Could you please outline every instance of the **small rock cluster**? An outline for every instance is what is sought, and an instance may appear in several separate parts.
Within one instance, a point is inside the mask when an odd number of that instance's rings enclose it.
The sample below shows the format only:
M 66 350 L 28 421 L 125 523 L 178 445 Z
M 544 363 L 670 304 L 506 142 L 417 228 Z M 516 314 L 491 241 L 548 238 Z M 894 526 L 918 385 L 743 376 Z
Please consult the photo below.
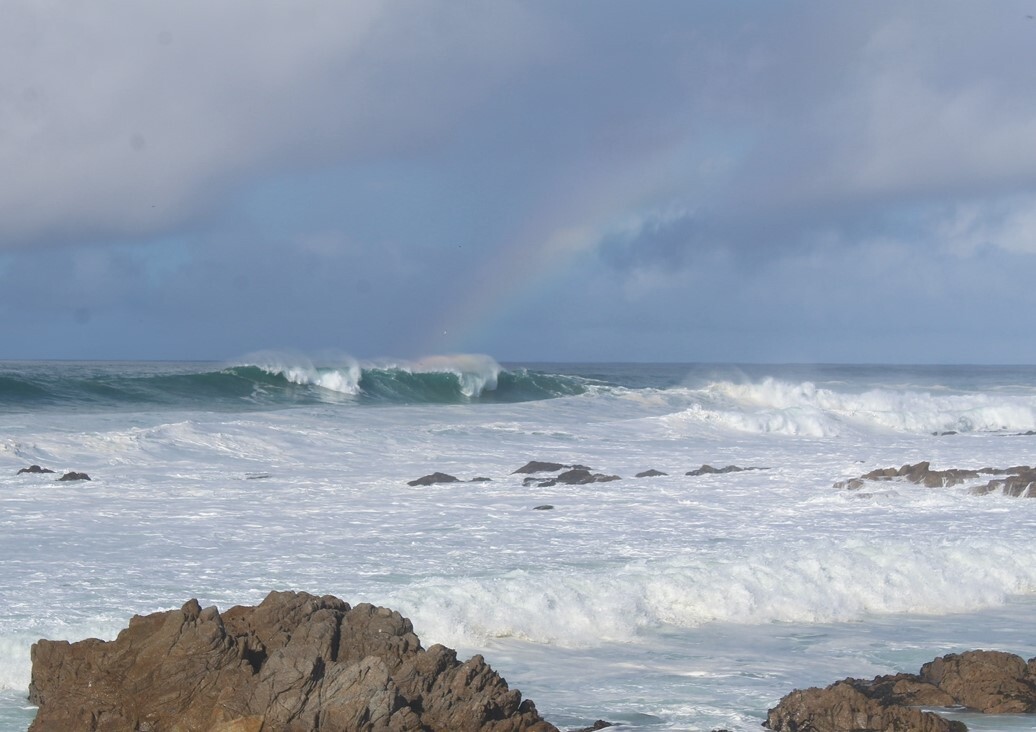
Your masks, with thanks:
M 576 464 L 572 465 L 534 460 L 515 470 L 511 475 L 524 474 L 523 486 L 534 485 L 538 487 L 548 487 L 560 484 L 569 485 L 580 485 L 621 480 L 621 476 L 596 473 L 589 466 Z M 731 465 L 718 469 L 704 463 L 700 468 L 686 472 L 686 476 L 697 476 L 713 474 L 721 474 L 751 470 L 763 470 L 767 468 L 743 467 Z M 423 486 L 459 482 L 464 482 L 452 475 L 440 472 L 436 472 L 408 482 L 409 486 Z M 643 478 L 667 476 L 667 473 L 654 469 L 649 469 L 636 474 L 635 478 Z M 490 478 L 478 477 L 466 482 L 487 482 Z M 535 475 L 539 473 L 559 473 L 546 478 Z
M 901 674 L 880 676 L 869 681 L 850 678 L 835 683 L 823 689 L 815 688 L 794 691 L 782 698 L 776 707 L 769 710 L 765 726 L 776 732 L 844 732 L 848 730 L 886 730 L 892 732 L 966 732 L 967 728 L 962 722 L 948 720 L 932 712 L 923 711 L 917 707 L 960 707 L 989 714 L 1026 713 L 1036 712 L 1036 658 L 1027 661 L 1016 655 L 998 651 L 976 650 L 940 657 L 922 666 L 919 674 Z
M 16 475 L 27 474 L 52 474 L 56 472 L 48 468 L 44 468 L 39 465 L 33 464 L 26 468 L 22 468 L 17 471 Z M 66 481 L 91 480 L 87 473 L 71 471 L 64 474 L 56 480 L 61 481 Z
M 833 486 L 837 489 L 855 490 L 863 487 L 869 482 L 902 479 L 931 488 L 954 486 L 986 476 L 1003 476 L 991 479 L 983 485 L 976 486 L 970 489 L 971 494 L 982 495 L 999 491 L 1006 495 L 1017 497 L 1036 497 L 1036 468 L 1025 466 L 1016 466 L 1002 469 L 987 467 L 976 470 L 962 469 L 932 470 L 928 461 L 912 464 L 907 464 L 897 468 L 892 467 L 874 470 L 850 480 L 836 482 Z

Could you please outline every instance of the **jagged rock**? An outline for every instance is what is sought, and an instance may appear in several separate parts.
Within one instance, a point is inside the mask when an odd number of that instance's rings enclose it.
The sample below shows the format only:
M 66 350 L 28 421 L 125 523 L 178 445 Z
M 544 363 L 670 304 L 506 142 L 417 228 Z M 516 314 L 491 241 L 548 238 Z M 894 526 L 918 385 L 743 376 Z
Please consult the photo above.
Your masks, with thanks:
M 525 465 L 512 472 L 512 474 L 524 474 L 542 472 L 555 472 L 567 467 L 559 463 L 536 461 L 530 461 Z
M 711 474 L 724 474 L 729 473 L 764 469 L 755 467 L 741 467 L 734 465 L 729 465 L 722 468 L 716 468 L 708 464 L 704 464 L 699 468 L 688 472 L 684 475 L 691 476 L 697 476 Z
M 460 482 L 455 476 L 439 472 L 436 472 L 408 482 L 407 485 L 412 486 L 424 486 L 447 483 Z
M 650 469 L 636 474 L 635 477 L 638 478 L 653 477 L 666 476 L 669 474 L 654 469 Z
M 83 480 L 90 481 L 91 479 L 88 474 L 81 472 L 76 472 L 72 471 L 64 474 L 57 480 L 62 481 L 76 481 Z
M 54 473 L 55 471 L 51 469 L 45 468 L 35 464 L 30 466 L 27 468 L 22 468 L 17 471 L 17 474 L 29 473 L 30 474 L 39 474 Z
M 598 473 L 591 473 L 589 469 L 579 467 L 560 473 L 556 478 L 556 482 L 571 485 L 580 485 L 601 482 L 608 482 L 621 479 L 616 475 L 606 475 Z
M 1015 466 L 1004 469 L 987 467 L 976 470 L 962 469 L 932 470 L 928 461 L 923 461 L 912 465 L 907 464 L 897 468 L 884 468 L 873 470 L 853 479 L 835 482 L 833 486 L 837 489 L 856 490 L 864 486 L 867 481 L 887 481 L 900 478 L 932 488 L 953 486 L 988 475 L 1008 477 L 991 479 L 984 485 L 976 486 L 970 489 L 971 494 L 982 495 L 999 491 L 1007 495 L 1018 497 L 1036 497 L 1036 469 L 1028 466 Z
M 794 692 L 784 697 L 774 709 L 769 710 L 766 724 L 770 729 L 788 732 L 831 732 L 849 730 L 878 730 L 932 732 L 962 732 L 967 729 L 962 723 L 948 721 L 931 713 L 922 713 L 916 708 L 958 706 L 990 714 L 1036 712 L 1036 658 L 1027 661 L 1011 653 L 977 650 L 940 657 L 922 666 L 919 674 L 901 674 L 877 677 L 870 681 L 846 679 L 823 689 L 813 688 Z
M 492 732 L 556 732 L 556 728 L 540 718 L 532 701 L 524 700 L 478 656 L 461 663 L 452 650 L 437 644 L 424 651 L 408 620 L 388 609 L 363 604 L 352 607 L 335 597 L 273 591 L 258 607 L 233 607 L 221 615 L 214 606 L 203 610 L 194 599 L 177 610 L 135 617 L 113 642 L 90 639 L 74 643 L 42 640 L 33 645 L 30 700 L 40 708 L 29 732 L 172 730 L 180 732 L 256 732 L 267 729 L 288 732 L 407 732 L 485 730 Z

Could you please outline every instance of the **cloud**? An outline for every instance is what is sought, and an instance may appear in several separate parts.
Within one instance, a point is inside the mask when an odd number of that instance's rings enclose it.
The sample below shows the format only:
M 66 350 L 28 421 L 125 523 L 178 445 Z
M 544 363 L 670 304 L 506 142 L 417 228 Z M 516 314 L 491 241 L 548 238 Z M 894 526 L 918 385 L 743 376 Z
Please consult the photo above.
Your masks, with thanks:
M 516 2 L 395 5 L 363 0 L 347 3 L 320 1 L 296 5 L 265 0 L 206 3 L 195 0 L 165 6 L 110 0 L 98 6 L 41 2 L 8 3 L 0 39 L 0 168 L 10 172 L 0 185 L 0 246 L 24 246 L 52 238 L 69 241 L 108 237 L 140 237 L 181 225 L 227 205 L 227 194 L 249 177 L 374 157 L 402 157 L 451 135 L 452 124 L 490 87 L 521 68 L 537 47 L 527 13 Z

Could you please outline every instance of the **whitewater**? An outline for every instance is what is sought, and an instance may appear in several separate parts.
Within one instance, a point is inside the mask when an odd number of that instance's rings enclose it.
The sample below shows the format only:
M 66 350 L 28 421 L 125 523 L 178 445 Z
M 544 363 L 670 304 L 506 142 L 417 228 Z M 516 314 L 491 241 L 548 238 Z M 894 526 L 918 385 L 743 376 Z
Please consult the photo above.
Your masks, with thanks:
M 225 363 L 0 362 L 0 730 L 26 730 L 36 710 L 27 702 L 31 644 L 38 639 L 113 638 L 133 615 L 178 607 L 190 598 L 222 608 L 259 602 L 271 589 L 291 589 L 390 606 L 410 618 L 424 645 L 444 642 L 466 656 L 479 652 L 562 730 L 603 719 L 644 730 L 757 730 L 778 698 L 795 688 L 916 669 L 937 655 L 981 647 L 1036 657 L 1036 500 L 970 493 L 976 482 L 935 489 L 892 479 L 851 491 L 834 485 L 876 469 L 929 460 L 933 469 L 1001 467 L 1036 463 L 1036 367 L 633 364 L 502 364 L 480 354 L 375 362 L 269 353 Z M 514 471 L 531 459 L 583 465 L 622 480 L 577 486 L 528 484 Z M 974 730 L 1036 729 L 1036 718 L 958 714 Z M 409 487 L 408 481 L 436 471 L 457 476 L 457 483 Z M 688 476 L 703 464 L 754 470 Z M 56 482 L 65 471 L 87 472 L 90 482 Z M 16 474 L 34 463 L 56 474 Z M 636 479 L 650 468 L 668 475 Z

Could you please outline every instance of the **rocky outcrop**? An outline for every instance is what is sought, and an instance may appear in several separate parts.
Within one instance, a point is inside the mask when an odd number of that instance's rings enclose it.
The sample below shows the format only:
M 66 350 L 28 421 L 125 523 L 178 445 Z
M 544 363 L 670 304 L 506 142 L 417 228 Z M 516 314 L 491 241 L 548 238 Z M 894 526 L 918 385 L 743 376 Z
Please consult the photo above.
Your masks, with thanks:
M 18 475 L 26 473 L 31 474 L 41 474 L 54 473 L 55 471 L 47 468 L 43 468 L 39 465 L 33 464 L 26 468 L 22 468 L 17 471 Z
M 667 476 L 668 474 L 664 472 L 654 469 L 650 469 L 636 474 L 634 477 L 638 478 L 653 477 Z
M 478 656 L 461 663 L 453 650 L 438 644 L 423 650 L 410 622 L 395 611 L 364 604 L 353 607 L 334 597 L 274 591 L 257 607 L 233 607 L 221 614 L 213 607 L 202 609 L 194 599 L 178 610 L 134 617 L 114 641 L 86 640 L 75 643 L 42 640 L 32 646 L 30 700 L 40 708 L 30 732 L 93 731 L 258 732 L 272 729 L 287 732 L 420 731 L 557 732 L 549 723 Z
M 1005 476 L 991 479 L 986 484 L 973 487 L 970 492 L 977 495 L 999 492 L 1012 496 L 1036 497 L 1036 469 L 1028 466 L 1017 466 L 1001 469 L 997 468 L 932 470 L 928 461 L 924 461 L 914 464 L 906 464 L 898 468 L 892 467 L 873 470 L 856 478 L 834 483 L 836 489 L 857 490 L 871 481 L 887 481 L 902 479 L 931 488 L 948 487 L 979 479 L 983 476 Z
M 922 667 L 919 674 L 901 674 L 877 677 L 871 681 L 845 679 L 823 689 L 813 688 L 795 691 L 783 698 L 777 706 L 769 711 L 765 727 L 781 732 L 843 732 L 847 730 L 875 730 L 931 732 L 963 732 L 968 728 L 960 722 L 947 720 L 931 712 L 922 712 L 918 707 L 946 707 L 957 706 L 989 714 L 1036 712 L 1036 658 L 1027 662 L 1017 655 L 1003 652 L 978 650 L 936 658 Z

